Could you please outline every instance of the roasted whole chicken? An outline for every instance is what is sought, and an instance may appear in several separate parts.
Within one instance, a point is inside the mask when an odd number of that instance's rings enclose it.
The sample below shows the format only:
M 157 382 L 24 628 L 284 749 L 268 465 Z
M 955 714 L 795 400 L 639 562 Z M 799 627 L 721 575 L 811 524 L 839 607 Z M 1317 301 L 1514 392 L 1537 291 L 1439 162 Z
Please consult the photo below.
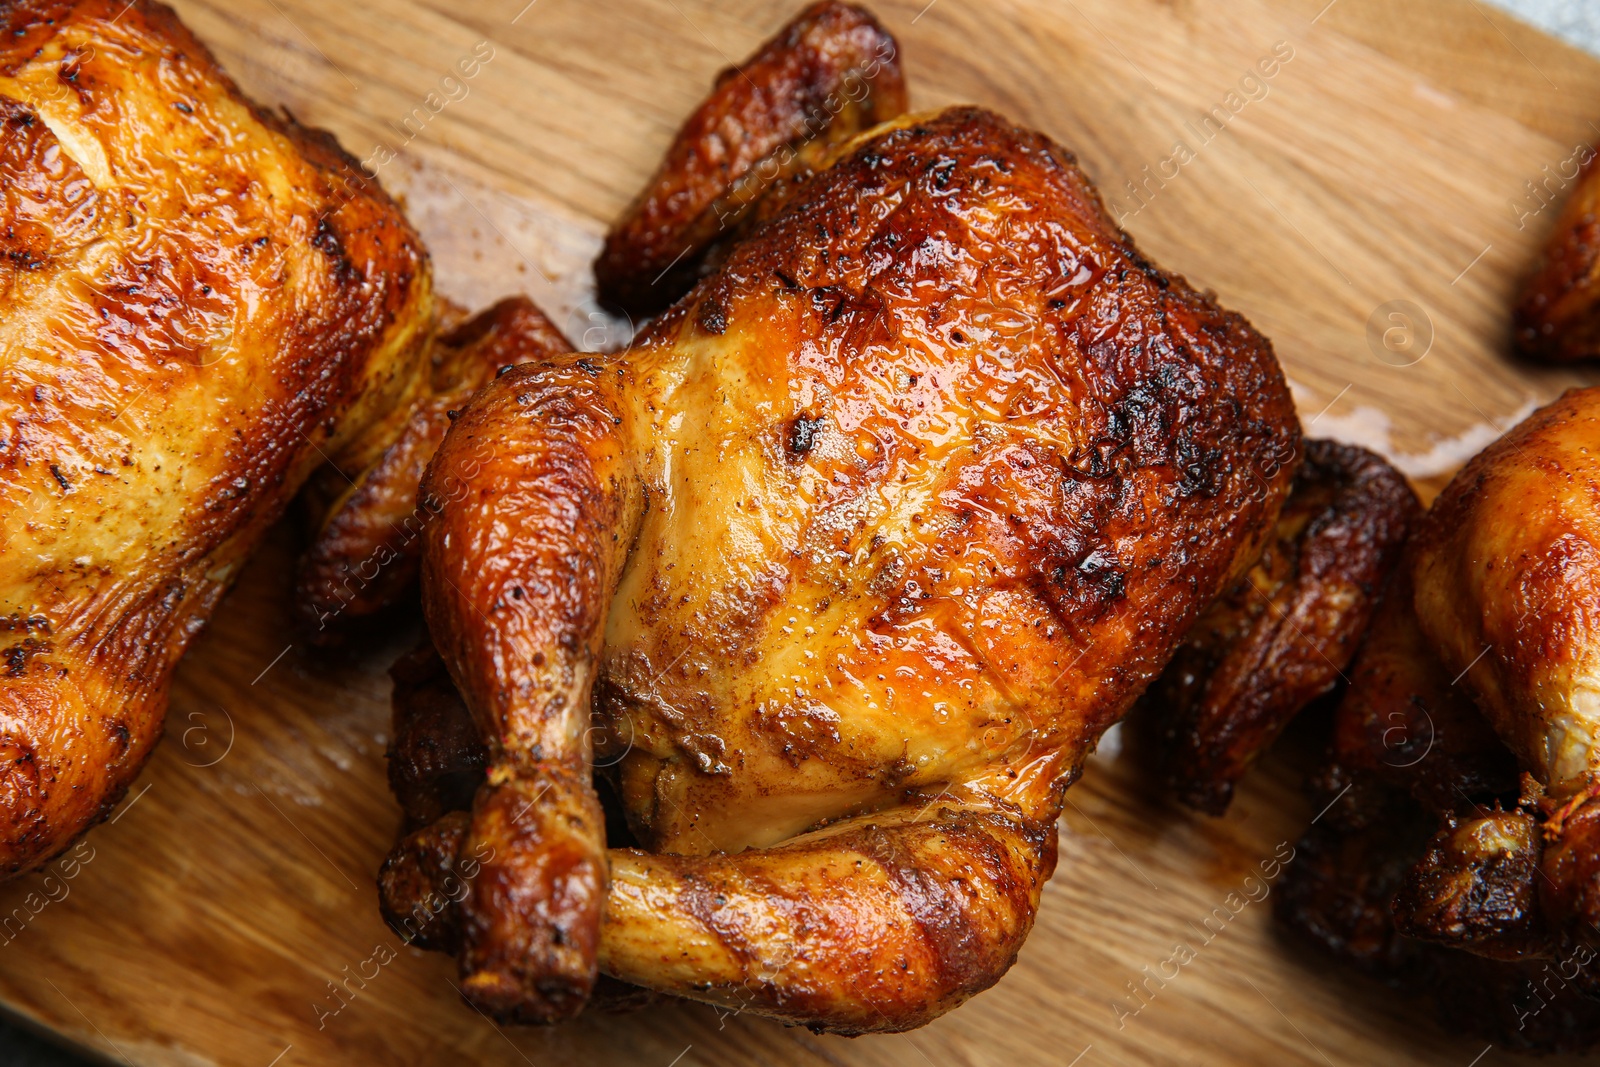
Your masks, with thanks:
M 173 668 L 261 536 L 313 469 L 331 458 L 359 470 L 428 379 L 421 371 L 434 317 L 428 258 L 397 207 L 328 136 L 252 105 L 169 9 L 143 0 L 8 0 L 0 4 L 0 510 L 5 539 L 0 565 L 5 668 L 0 684 L 0 873 L 15 874 L 49 858 L 113 808 L 159 738 Z
M 408 940 L 455 953 L 467 998 L 499 1019 L 548 1023 L 582 1010 L 603 974 L 626 984 L 844 1033 L 911 1029 L 994 983 L 1016 957 L 1055 862 L 1056 818 L 1089 750 L 1166 663 L 1200 614 L 1262 555 L 1296 470 L 1299 427 L 1271 346 L 1245 322 L 1139 256 L 1066 150 L 985 110 L 958 108 L 888 120 L 778 172 L 694 286 L 620 355 L 542 352 L 491 380 L 458 414 L 424 477 L 423 593 L 433 643 L 397 668 L 397 725 L 390 772 L 411 826 L 381 876 L 385 913 Z M 731 106 L 725 78 L 608 244 L 601 264 L 628 261 L 633 218 L 669 216 L 676 165 Z M 870 44 L 866 15 L 825 4 L 800 17 Z M 773 51 L 829 48 L 792 27 L 745 70 L 794 70 Z M 719 179 L 729 190 L 750 172 L 730 166 Z
M 1342 956 L 1431 995 L 1447 1018 L 1501 1044 L 1532 1050 L 1581 1050 L 1600 1039 L 1600 713 L 1593 701 L 1600 652 L 1600 387 L 1573 391 L 1530 417 L 1463 468 L 1423 519 L 1389 585 L 1337 716 L 1332 756 L 1317 786 L 1331 808 L 1307 840 L 1282 899 L 1284 917 Z

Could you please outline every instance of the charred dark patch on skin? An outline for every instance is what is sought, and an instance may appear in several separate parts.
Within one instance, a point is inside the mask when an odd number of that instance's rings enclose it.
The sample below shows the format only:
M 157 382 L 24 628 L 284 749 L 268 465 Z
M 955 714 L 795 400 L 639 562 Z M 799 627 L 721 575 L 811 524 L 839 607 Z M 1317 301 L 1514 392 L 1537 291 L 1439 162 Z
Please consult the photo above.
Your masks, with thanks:
M 821 434 L 825 419 L 819 416 L 815 417 L 802 413 L 790 423 L 785 441 L 786 448 L 789 456 L 793 459 L 801 458 L 812 450 Z
M 722 335 L 727 329 L 727 316 L 722 306 L 716 299 L 707 299 L 700 306 L 697 318 L 697 324 L 703 332 L 713 335 Z

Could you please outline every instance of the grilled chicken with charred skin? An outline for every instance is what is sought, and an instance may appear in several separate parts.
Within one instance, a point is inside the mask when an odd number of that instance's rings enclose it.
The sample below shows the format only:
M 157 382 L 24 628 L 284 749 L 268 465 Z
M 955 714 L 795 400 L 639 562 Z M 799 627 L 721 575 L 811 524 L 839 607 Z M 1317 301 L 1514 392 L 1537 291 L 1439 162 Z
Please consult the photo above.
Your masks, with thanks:
M 363 440 L 381 435 L 423 382 L 419 370 L 434 316 L 427 256 L 397 208 L 329 136 L 252 106 L 168 8 L 142 0 L 8 0 L 0 3 L 0 513 L 5 533 L 0 574 L 6 669 L 0 683 L 0 874 L 15 874 L 47 859 L 111 810 L 159 738 L 172 670 L 257 541 L 324 455 L 359 464 Z
M 1386 946 L 1369 960 L 1429 991 L 1447 1014 L 1495 1041 L 1547 1051 L 1582 1049 L 1600 1040 L 1600 939 L 1600 717 L 1591 700 L 1600 676 L 1600 388 L 1573 391 L 1536 413 L 1474 459 L 1449 485 L 1420 524 L 1352 673 L 1352 686 L 1337 714 L 1333 758 L 1320 783 L 1329 817 L 1306 844 L 1314 855 L 1341 849 L 1360 859 L 1342 869 L 1313 863 L 1292 871 L 1284 900 L 1287 919 L 1347 955 L 1357 926 L 1367 930 L 1367 944 Z M 1464 993 L 1463 973 L 1522 1008 L 1459 1012 L 1459 1004 L 1484 1000 Z M 1552 969 L 1559 974 L 1560 1010 L 1533 1011 L 1534 991 Z
M 422 485 L 444 507 L 424 532 L 424 602 L 434 643 L 463 700 L 399 701 L 394 776 L 414 818 L 444 810 L 398 845 L 381 880 L 385 911 L 397 928 L 457 954 L 467 997 L 501 1019 L 549 1022 L 581 1011 L 600 972 L 634 985 L 848 1034 L 916 1027 L 994 983 L 1016 957 L 1055 859 L 1055 819 L 1088 751 L 1167 661 L 1199 614 L 1261 554 L 1289 488 L 1299 428 L 1271 346 L 1244 322 L 1141 258 L 1065 150 L 984 110 L 956 109 L 887 123 L 834 148 L 718 254 L 717 267 L 619 356 L 552 356 L 519 366 L 479 391 L 451 427 Z M 594 784 L 595 762 L 608 765 L 635 848 L 615 848 Z M 441 880 L 454 873 L 466 895 L 438 916 Z M 461 809 L 460 774 L 481 776 L 468 812 Z

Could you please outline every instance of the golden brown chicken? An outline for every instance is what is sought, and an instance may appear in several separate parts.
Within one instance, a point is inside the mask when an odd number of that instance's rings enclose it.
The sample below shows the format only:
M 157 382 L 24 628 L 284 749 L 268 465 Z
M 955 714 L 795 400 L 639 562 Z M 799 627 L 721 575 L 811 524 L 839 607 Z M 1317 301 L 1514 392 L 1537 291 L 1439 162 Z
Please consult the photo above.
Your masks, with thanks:
M 428 260 L 398 209 L 328 136 L 253 106 L 167 8 L 141 0 L 11 0 L 0 4 L 0 518 L 0 619 L 5 629 L 5 672 L 0 684 L 0 873 L 14 873 L 45 860 L 110 811 L 159 738 L 171 671 L 250 551 L 312 469 L 331 457 L 359 468 L 370 460 L 358 445 L 408 408 L 434 315 Z
M 1337 951 L 1412 977 L 1457 1019 L 1493 1040 L 1544 1050 L 1584 1048 L 1600 1040 L 1600 964 L 1595 924 L 1600 904 L 1600 619 L 1600 387 L 1574 391 L 1536 413 L 1474 459 L 1449 485 L 1422 521 L 1352 673 L 1352 685 L 1337 715 L 1332 765 L 1321 776 L 1329 819 L 1306 843 L 1311 862 L 1292 871 L 1285 895 L 1285 916 Z M 1560 972 L 1559 991 L 1530 996 L 1545 971 Z M 1504 994 L 1505 1005 L 1488 1005 L 1485 989 Z M 1341 864 L 1317 860 L 1343 853 Z
M 1459 680 L 1525 771 L 1537 780 L 1547 821 L 1544 866 L 1550 885 L 1543 899 L 1553 925 L 1591 927 L 1600 919 L 1600 716 L 1600 387 L 1574 391 L 1532 416 L 1473 460 L 1437 500 L 1413 547 L 1416 619 L 1447 674 Z
M 1527 285 L 1514 314 L 1518 352 L 1529 358 L 1564 363 L 1600 357 L 1600 158 L 1591 150 L 1577 178 L 1576 188 L 1557 219 L 1554 231 Z
M 424 496 L 446 502 L 424 534 L 424 601 L 434 642 L 465 703 L 452 706 L 424 652 L 397 689 L 396 785 L 417 828 L 392 853 L 381 881 L 386 915 L 408 938 L 456 953 L 468 999 L 503 1019 L 550 1022 L 582 1010 L 600 972 L 637 986 L 847 1033 L 914 1028 L 994 983 L 1016 957 L 1055 859 L 1055 819 L 1089 749 L 1162 667 L 1201 611 L 1260 555 L 1289 486 L 1299 427 L 1271 346 L 1244 322 L 1140 257 L 1065 150 L 988 112 L 964 108 L 882 124 L 827 152 L 718 255 L 717 267 L 620 356 L 546 355 L 493 380 L 462 410 L 426 474 Z M 605 765 L 627 825 L 608 831 L 593 775 Z M 463 777 L 482 782 L 464 811 Z

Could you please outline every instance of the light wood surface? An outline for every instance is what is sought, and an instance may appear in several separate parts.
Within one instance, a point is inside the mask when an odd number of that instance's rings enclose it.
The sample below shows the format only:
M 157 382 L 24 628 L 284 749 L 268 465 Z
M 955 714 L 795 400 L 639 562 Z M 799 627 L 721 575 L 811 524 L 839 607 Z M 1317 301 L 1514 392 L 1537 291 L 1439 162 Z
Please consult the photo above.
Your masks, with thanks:
M 0 949 L 0 1004 L 117 1062 L 170 1065 L 433 1064 L 823 1065 L 1390 1064 L 1485 1065 L 1512 1061 L 1482 1042 L 1442 1032 L 1416 1007 L 1338 970 L 1273 928 L 1270 899 L 1247 905 L 1205 944 L 1203 922 L 1310 820 L 1291 746 L 1256 772 L 1226 819 L 1197 818 L 1154 796 L 1132 756 L 1107 745 L 1069 797 L 1058 869 L 1021 960 L 996 988 L 916 1034 L 844 1040 L 684 1004 L 542 1030 L 500 1030 L 456 999 L 449 960 L 408 950 L 378 967 L 374 949 L 398 944 L 377 917 L 373 879 L 399 817 L 383 781 L 389 662 L 412 635 L 391 631 L 342 656 L 312 656 L 289 633 L 285 583 L 295 539 L 285 527 L 254 563 L 178 673 L 165 742 L 115 820 L 89 836 L 75 868 L 0 887 L 0 914 L 48 901 Z M 1600 132 L 1600 64 L 1472 0 L 882 0 L 873 6 L 900 38 L 917 106 L 974 100 L 1044 129 L 1074 150 L 1147 252 L 1246 314 L 1275 341 L 1312 432 L 1378 445 L 1429 488 L 1513 420 L 1585 375 L 1523 368 L 1506 358 L 1511 295 L 1554 215 L 1526 192 Z M 587 268 L 606 221 L 618 214 L 719 68 L 743 56 L 793 11 L 764 0 L 374 0 L 181 0 L 180 12 L 251 94 L 334 131 L 361 158 L 383 143 L 398 152 L 380 175 L 406 202 L 433 249 L 443 291 L 471 307 L 524 290 L 593 344 L 617 330 L 586 312 Z M 1369 346 L 1369 319 L 1394 300 L 1423 308 L 1433 337 L 1426 356 L 1409 367 Z M 396 128 L 481 40 L 494 55 L 409 144 Z M 1276 46 L 1294 54 L 1209 143 L 1190 131 Z M 1198 954 L 1137 1013 L 1128 986 L 1168 959 L 1181 941 Z M 1181 139 L 1194 156 L 1139 204 L 1124 186 L 1170 157 Z M 328 984 L 377 970 L 343 1007 Z

